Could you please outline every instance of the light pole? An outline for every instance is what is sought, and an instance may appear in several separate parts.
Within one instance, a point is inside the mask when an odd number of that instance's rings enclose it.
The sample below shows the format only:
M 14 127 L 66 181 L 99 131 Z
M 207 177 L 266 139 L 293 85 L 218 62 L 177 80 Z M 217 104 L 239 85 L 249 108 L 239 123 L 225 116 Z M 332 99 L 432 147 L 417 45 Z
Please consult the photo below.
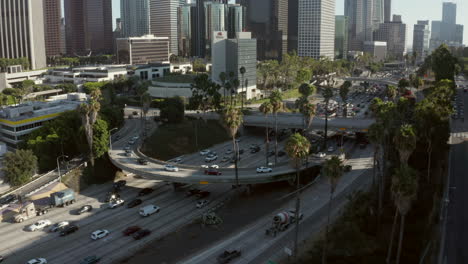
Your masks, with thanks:
M 114 128 L 110 130 L 109 133 L 109 149 L 112 150 L 112 145 L 111 132 L 118 129 L 119 128 Z
M 56 162 L 57 160 L 57 166 L 59 178 L 59 182 L 61 182 L 61 177 L 60 168 L 59 159 L 63 157 L 68 158 L 68 156 L 66 155 L 62 155 L 58 157 L 57 156 Z

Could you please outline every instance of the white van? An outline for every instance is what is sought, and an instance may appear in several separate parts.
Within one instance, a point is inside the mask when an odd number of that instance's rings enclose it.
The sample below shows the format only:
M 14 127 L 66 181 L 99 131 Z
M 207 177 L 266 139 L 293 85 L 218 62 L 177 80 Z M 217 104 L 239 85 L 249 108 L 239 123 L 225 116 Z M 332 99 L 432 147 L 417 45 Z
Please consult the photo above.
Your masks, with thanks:
M 153 205 L 147 205 L 147 206 L 140 208 L 139 213 L 142 216 L 148 216 L 154 213 L 156 213 L 160 211 L 160 207 Z

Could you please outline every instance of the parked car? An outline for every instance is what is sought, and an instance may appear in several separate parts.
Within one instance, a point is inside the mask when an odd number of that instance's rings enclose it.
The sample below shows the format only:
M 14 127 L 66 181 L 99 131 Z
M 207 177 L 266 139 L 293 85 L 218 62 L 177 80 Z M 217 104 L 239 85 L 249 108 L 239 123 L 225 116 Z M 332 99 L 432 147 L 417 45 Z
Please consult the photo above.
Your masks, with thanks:
M 174 172 L 178 172 L 179 170 L 179 168 L 169 164 L 168 164 L 166 165 L 165 165 L 164 169 L 167 171 Z
M 74 225 L 70 225 L 64 229 L 60 232 L 60 236 L 65 236 L 75 232 L 79 229 L 78 226 Z
M 145 188 L 141 190 L 138 194 L 138 196 L 143 196 L 151 193 L 155 190 L 151 188 Z
M 85 205 L 83 206 L 76 212 L 80 215 L 86 212 L 88 212 L 92 211 L 93 207 L 90 205 Z
M 146 159 L 140 158 L 139 157 L 138 162 L 140 165 L 147 165 L 148 163 L 148 161 Z
M 205 158 L 205 162 L 211 162 L 217 160 L 218 156 L 216 155 L 211 154 L 209 155 Z
M 145 217 L 150 215 L 156 213 L 160 212 L 160 208 L 159 206 L 151 205 L 147 205 L 147 206 L 140 208 L 139 213 L 141 216 L 145 216 Z
M 136 206 L 141 204 L 143 201 L 140 199 L 136 199 L 134 200 L 129 203 L 128 203 L 127 207 L 130 208 L 132 208 Z
M 127 228 L 123 231 L 123 234 L 126 236 L 128 236 L 132 234 L 141 230 L 142 229 L 138 226 L 131 226 Z
M 124 205 L 124 200 L 119 198 L 114 200 L 113 200 L 108 204 L 108 208 L 113 209 L 120 206 Z
M 32 259 L 27 262 L 27 264 L 47 264 L 47 260 L 44 258 L 34 258 L 36 259 Z
M 59 222 L 51 226 L 51 227 L 49 231 L 50 232 L 55 232 L 60 230 L 64 228 L 69 225 L 69 222 L 65 221 L 61 221 L 63 222 Z
M 115 190 L 119 190 L 125 186 L 126 186 L 126 183 L 128 183 L 124 180 L 120 180 L 116 182 L 114 182 L 113 186 Z
M 91 233 L 91 239 L 96 240 L 100 239 L 108 235 L 109 235 L 109 231 L 104 229 L 102 230 L 98 230 Z
M 200 155 L 204 156 L 205 155 L 206 155 L 211 152 L 210 150 L 206 149 L 201 151 L 200 150 Z
M 215 176 L 219 175 L 223 174 L 216 169 L 208 169 L 206 170 L 205 170 L 204 174 L 207 175 L 217 175 Z
M 257 173 L 267 173 L 272 172 L 272 168 L 264 167 L 260 167 L 256 169 Z
M 200 208 L 199 209 L 207 205 L 209 202 L 208 200 L 201 200 L 196 203 L 196 208 Z
M 35 232 L 34 231 L 38 230 L 43 229 L 43 228 L 51 225 L 51 221 L 49 220 L 40 220 L 29 226 L 28 225 L 27 230 Z
M 328 152 L 332 152 L 336 149 L 332 146 L 331 146 L 330 147 L 329 146 L 327 150 Z
M 225 251 L 220 255 L 217 258 L 218 263 L 223 264 L 229 263 L 231 260 L 240 256 L 241 256 L 241 252 L 237 250 L 232 250 L 234 251 Z
M 94 255 L 93 256 L 89 256 L 84 258 L 80 263 L 81 264 L 95 264 L 99 262 L 101 258 Z
M 314 155 L 314 156 L 318 158 L 322 158 L 326 157 L 326 153 L 322 152 L 320 152 Z
M 147 229 L 143 229 L 145 230 L 141 230 L 133 234 L 133 238 L 136 240 L 138 240 L 144 237 L 149 235 L 150 233 L 151 235 L 151 231 Z

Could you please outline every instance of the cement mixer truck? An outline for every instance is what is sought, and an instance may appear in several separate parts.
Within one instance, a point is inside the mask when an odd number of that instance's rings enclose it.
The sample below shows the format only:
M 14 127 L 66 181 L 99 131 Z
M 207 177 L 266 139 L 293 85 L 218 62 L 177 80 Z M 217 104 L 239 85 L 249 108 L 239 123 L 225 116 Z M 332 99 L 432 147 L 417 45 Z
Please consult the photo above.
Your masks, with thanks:
M 277 233 L 286 230 L 291 224 L 295 223 L 296 219 L 296 213 L 294 209 L 290 209 L 292 210 L 287 210 L 279 213 L 274 216 L 273 218 L 272 225 L 266 231 L 266 235 L 276 236 Z M 303 218 L 303 214 L 301 213 L 300 212 L 298 219 L 300 220 Z

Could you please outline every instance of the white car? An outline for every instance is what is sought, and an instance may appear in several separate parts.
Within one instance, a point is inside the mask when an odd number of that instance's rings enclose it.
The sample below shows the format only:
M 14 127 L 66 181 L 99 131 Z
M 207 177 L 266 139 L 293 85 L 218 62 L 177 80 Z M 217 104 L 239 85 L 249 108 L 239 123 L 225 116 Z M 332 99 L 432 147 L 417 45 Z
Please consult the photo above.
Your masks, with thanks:
M 336 149 L 332 146 L 328 147 L 328 152 L 332 152 Z
M 199 209 L 207 205 L 209 202 L 208 200 L 201 200 L 197 202 L 196 207 L 196 208 L 200 208 Z
M 179 170 L 179 168 L 169 164 L 167 165 L 165 165 L 164 169 L 167 171 L 174 172 L 178 172 Z
M 127 146 L 123 149 L 127 151 L 128 150 L 130 150 L 130 146 Z
M 272 168 L 264 167 L 260 167 L 256 169 L 257 173 L 267 173 L 272 172 Z
M 211 162 L 215 160 L 217 160 L 218 156 L 216 155 L 210 155 L 205 158 L 205 162 Z
M 44 258 L 34 258 L 36 259 L 32 259 L 27 262 L 27 264 L 47 264 L 47 260 Z
M 200 155 L 204 156 L 205 155 L 206 155 L 211 152 L 211 151 L 207 149 L 205 150 L 200 151 Z
M 63 221 L 58 223 L 57 223 L 52 226 L 49 231 L 51 232 L 55 232 L 69 225 L 69 222 L 65 221 Z
M 51 221 L 49 220 L 41 220 L 27 227 L 28 230 L 30 231 L 34 231 L 38 230 L 43 229 L 43 228 L 51 225 Z
M 115 199 L 110 202 L 109 201 L 108 207 L 111 209 L 113 209 L 119 206 L 125 205 L 124 204 L 124 200 L 119 198 Z
M 210 168 L 215 169 L 219 169 L 219 165 L 214 164 L 216 165 L 211 165 Z
M 207 169 L 210 167 L 208 165 L 204 164 L 200 166 L 202 167 L 200 168 Z
M 139 137 L 140 136 L 136 135 L 132 137 L 132 140 L 136 141 L 137 139 L 138 141 Z
M 326 157 L 326 153 L 322 152 L 318 152 L 320 153 L 315 154 L 315 157 L 320 158 L 322 158 Z
M 99 230 L 95 231 L 92 233 L 91 234 L 91 239 L 96 240 L 104 237 L 108 235 L 109 233 L 109 231 L 104 229 L 103 230 Z
M 182 157 L 179 157 L 172 160 L 174 161 L 172 162 L 177 163 L 181 163 L 182 161 Z

